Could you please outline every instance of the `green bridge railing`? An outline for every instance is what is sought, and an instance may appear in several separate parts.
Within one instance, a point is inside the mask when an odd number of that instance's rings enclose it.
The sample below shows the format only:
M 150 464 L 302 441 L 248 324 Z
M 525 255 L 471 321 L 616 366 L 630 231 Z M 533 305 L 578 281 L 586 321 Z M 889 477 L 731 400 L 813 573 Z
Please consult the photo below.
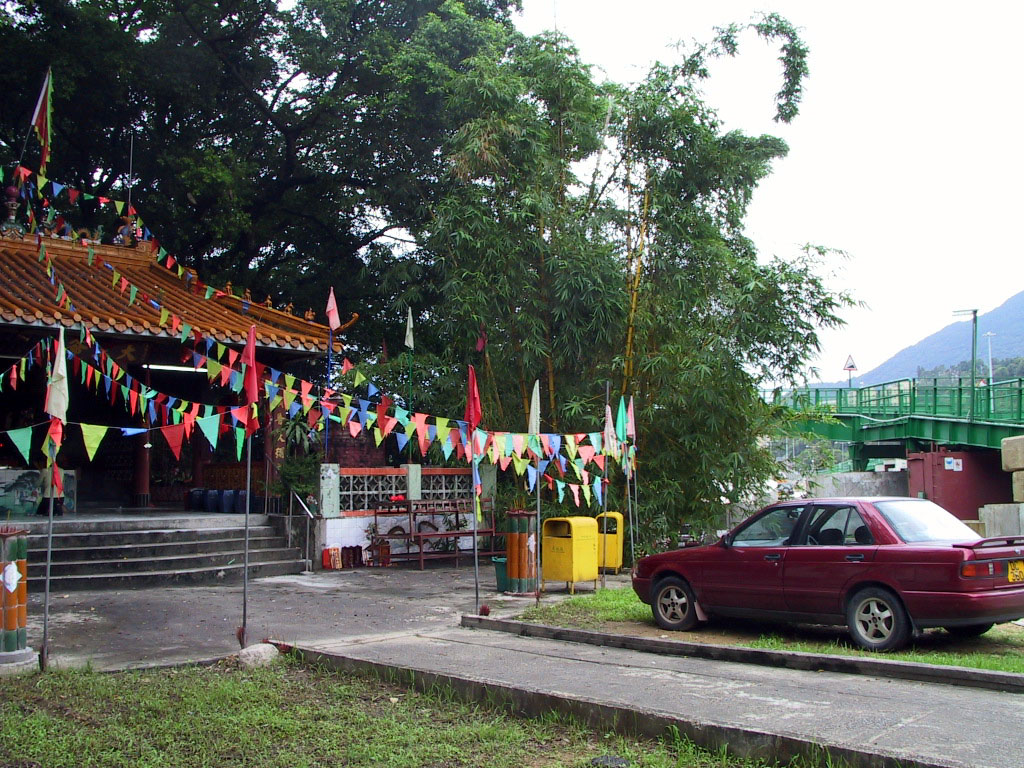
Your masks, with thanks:
M 894 418 L 904 416 L 922 416 L 969 422 L 978 421 L 1012 424 L 1024 424 L 1024 377 L 986 384 L 976 384 L 972 389 L 970 379 L 901 379 L 861 388 L 802 388 L 785 392 L 772 398 L 772 402 L 798 410 L 828 410 L 837 415 L 863 416 L 875 418 Z

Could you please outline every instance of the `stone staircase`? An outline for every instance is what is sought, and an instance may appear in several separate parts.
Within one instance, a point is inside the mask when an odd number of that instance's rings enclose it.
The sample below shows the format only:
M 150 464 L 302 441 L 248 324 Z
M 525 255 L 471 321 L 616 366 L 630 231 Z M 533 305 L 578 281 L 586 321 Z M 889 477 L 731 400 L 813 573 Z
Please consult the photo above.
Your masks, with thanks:
M 219 514 L 204 516 L 146 515 L 115 517 L 77 515 L 54 519 L 50 590 L 126 588 L 173 584 L 190 584 L 241 581 L 244 564 L 245 515 Z M 307 563 L 298 547 L 288 547 L 284 535 L 276 530 L 269 516 L 252 514 L 249 525 L 249 578 L 299 573 L 307 569 Z M 18 521 L 17 526 L 29 528 L 28 580 L 30 593 L 43 592 L 45 576 L 47 533 L 47 520 L 40 518 L 29 521 Z

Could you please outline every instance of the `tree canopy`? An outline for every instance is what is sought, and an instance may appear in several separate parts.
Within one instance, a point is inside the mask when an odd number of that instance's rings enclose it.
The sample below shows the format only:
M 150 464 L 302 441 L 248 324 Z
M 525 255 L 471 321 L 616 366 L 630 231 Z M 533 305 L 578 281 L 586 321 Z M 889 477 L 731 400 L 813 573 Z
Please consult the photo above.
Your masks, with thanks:
M 0 153 L 7 166 L 15 162 L 45 66 L 54 68 L 56 145 L 48 174 L 102 194 L 127 188 L 130 138 L 135 140 L 134 198 L 170 250 L 210 282 L 235 280 L 275 299 L 320 309 L 332 284 L 342 309 L 363 315 L 349 340 L 351 354 L 373 363 L 378 386 L 399 396 L 410 390 L 408 365 L 383 351 L 401 349 L 407 306 L 417 315 L 411 405 L 435 413 L 461 413 L 465 364 L 480 368 L 486 428 L 524 431 L 532 382 L 542 381 L 544 431 L 594 431 L 603 419 L 606 388 L 636 400 L 645 534 L 655 537 L 749 495 L 776 466 L 764 440 L 781 417 L 760 399 L 759 389 L 799 380 L 818 345 L 817 329 L 837 324 L 847 296 L 828 291 L 817 272 L 830 251 L 812 246 L 794 254 L 760 255 L 742 228 L 752 193 L 788 149 L 779 138 L 726 131 L 699 90 L 714 57 L 736 55 L 746 35 L 779 45 L 781 69 L 776 119 L 787 122 L 797 116 L 808 52 L 790 24 L 775 14 L 721 29 L 715 40 L 682 54 L 679 62 L 657 65 L 634 86 L 598 81 L 568 39 L 555 33 L 526 37 L 511 26 L 512 0 L 371 2 L 367 0 L 301 0 L 287 9 L 274 3 L 167 0 L 28 0 L 3 3 L 11 20 L 0 32 L 10 66 L 0 73 L 0 87 L 13 96 L 0 104 Z

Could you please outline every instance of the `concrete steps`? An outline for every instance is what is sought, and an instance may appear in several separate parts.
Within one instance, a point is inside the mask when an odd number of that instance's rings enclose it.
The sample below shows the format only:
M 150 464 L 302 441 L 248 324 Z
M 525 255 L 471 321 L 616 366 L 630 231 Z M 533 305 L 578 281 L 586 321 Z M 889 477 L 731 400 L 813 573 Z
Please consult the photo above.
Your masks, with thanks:
M 50 580 L 50 590 L 127 588 L 165 584 L 241 581 L 245 552 L 245 515 L 138 515 L 124 516 L 91 514 L 54 519 Z M 251 514 L 249 525 L 249 577 L 300 573 L 307 567 L 298 548 L 287 546 L 284 536 L 277 532 L 268 516 Z M 46 568 L 47 520 L 41 518 L 17 523 L 29 530 L 28 580 L 30 593 L 43 590 Z

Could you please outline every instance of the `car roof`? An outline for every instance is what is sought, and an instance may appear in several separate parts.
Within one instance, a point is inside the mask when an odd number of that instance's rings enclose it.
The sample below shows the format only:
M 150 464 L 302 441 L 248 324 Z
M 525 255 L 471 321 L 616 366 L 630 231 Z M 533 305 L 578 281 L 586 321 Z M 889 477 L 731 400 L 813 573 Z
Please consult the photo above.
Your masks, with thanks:
M 845 497 L 819 497 L 804 499 L 794 499 L 778 502 L 779 504 L 792 505 L 803 505 L 811 503 L 846 503 L 867 502 L 871 503 L 883 501 L 928 501 L 917 497 L 885 496 L 849 496 Z

